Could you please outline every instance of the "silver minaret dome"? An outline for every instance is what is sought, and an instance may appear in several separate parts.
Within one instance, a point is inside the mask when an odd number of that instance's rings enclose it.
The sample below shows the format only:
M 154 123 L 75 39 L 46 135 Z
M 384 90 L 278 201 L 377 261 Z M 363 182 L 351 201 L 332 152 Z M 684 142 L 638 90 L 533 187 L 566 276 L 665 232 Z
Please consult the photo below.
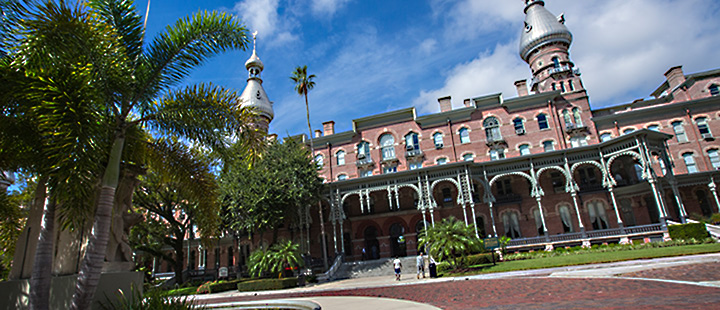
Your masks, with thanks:
M 269 120 L 274 119 L 274 113 L 272 103 L 269 99 L 262 85 L 261 73 L 265 67 L 257 55 L 255 45 L 255 38 L 257 32 L 253 34 L 253 52 L 251 57 L 247 60 L 245 64 L 248 74 L 247 85 L 240 97 L 240 109 L 251 108 L 258 114 L 265 117 Z
M 562 42 L 570 45 L 572 41 L 572 34 L 564 24 L 565 21 L 563 15 L 556 17 L 544 7 L 544 1 L 538 0 L 525 0 L 526 4 L 525 11 L 526 16 L 523 30 L 521 35 L 519 49 L 521 58 L 527 62 L 530 54 L 537 49 L 546 44 L 556 42 Z

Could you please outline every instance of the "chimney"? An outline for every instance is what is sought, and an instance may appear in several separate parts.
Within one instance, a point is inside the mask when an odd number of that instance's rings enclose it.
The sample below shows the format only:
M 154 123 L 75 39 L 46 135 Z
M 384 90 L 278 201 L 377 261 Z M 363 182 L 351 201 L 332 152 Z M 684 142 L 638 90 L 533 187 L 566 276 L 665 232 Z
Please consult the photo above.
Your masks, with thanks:
M 448 97 L 443 97 L 438 99 L 438 100 L 440 107 L 440 112 L 446 112 L 452 110 L 451 96 L 446 96 Z
M 517 80 L 519 81 L 515 81 L 514 84 L 515 85 L 517 90 L 518 96 L 522 97 L 523 96 L 527 96 L 528 94 L 527 84 L 527 80 Z
M 670 68 L 664 75 L 666 76 L 669 87 L 670 92 L 671 91 L 684 82 L 686 81 L 685 76 L 682 69 L 682 66 L 677 66 Z
M 322 131 L 320 130 L 315 130 L 314 135 L 315 138 L 318 138 L 322 136 Z
M 323 125 L 324 136 L 332 135 L 335 134 L 334 127 L 335 122 L 333 121 L 326 121 L 328 122 L 324 122 Z
M 472 107 L 472 103 L 471 99 L 464 99 L 463 103 L 465 107 Z

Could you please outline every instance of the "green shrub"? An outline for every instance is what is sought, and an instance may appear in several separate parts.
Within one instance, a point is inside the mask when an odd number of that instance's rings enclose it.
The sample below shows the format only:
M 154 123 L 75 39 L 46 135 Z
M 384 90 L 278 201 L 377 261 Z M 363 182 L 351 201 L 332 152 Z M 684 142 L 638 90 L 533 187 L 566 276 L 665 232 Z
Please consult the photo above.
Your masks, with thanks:
M 441 262 L 436 264 L 436 271 L 438 274 L 447 272 L 447 271 L 451 270 L 451 265 L 447 262 Z
M 295 276 L 291 278 L 273 279 L 263 279 L 246 281 L 238 283 L 237 286 L 238 291 L 252 291 L 273 290 L 290 288 L 298 286 L 298 280 Z
M 668 226 L 668 230 L 670 237 L 674 240 L 684 240 L 695 239 L 700 240 L 704 239 L 708 237 L 708 233 L 704 223 L 687 223 L 689 224 L 673 225 Z
M 709 219 L 709 222 L 714 225 L 716 225 L 720 224 L 720 213 L 715 213 L 714 215 L 713 213 Z
M 237 288 L 237 284 L 243 281 L 238 279 L 239 280 L 221 281 L 217 282 L 209 285 L 209 293 L 216 293 L 234 290 Z

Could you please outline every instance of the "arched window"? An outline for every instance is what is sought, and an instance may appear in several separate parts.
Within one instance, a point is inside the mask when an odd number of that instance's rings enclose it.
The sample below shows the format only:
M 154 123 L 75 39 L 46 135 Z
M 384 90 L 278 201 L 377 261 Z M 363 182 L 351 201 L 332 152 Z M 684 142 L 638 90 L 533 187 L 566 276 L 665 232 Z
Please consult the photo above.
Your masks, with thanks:
M 683 143 L 681 142 L 686 142 L 688 141 L 684 128 L 682 121 L 676 121 L 671 123 L 674 132 L 678 142 Z
M 462 156 L 464 162 L 465 161 L 473 161 L 474 157 L 475 156 L 471 153 L 467 153 Z
M 505 233 L 505 236 L 515 239 L 521 237 L 521 233 L 519 225 L 518 215 L 517 212 L 505 212 L 502 216 L 503 225 Z
M 388 160 L 395 159 L 394 137 L 390 134 L 383 134 L 380 138 L 380 142 L 382 153 L 382 160 Z
M 468 143 L 470 142 L 469 131 L 467 128 L 464 127 L 460 129 L 458 133 L 459 133 L 460 139 L 460 143 Z
M 581 116 L 580 109 L 576 107 L 572 109 L 572 112 L 575 124 L 579 126 L 580 126 L 583 124 Z
M 655 125 L 651 125 L 647 127 L 648 130 L 657 131 L 659 132 L 659 125 L 653 124 Z
M 711 94 L 711 96 L 715 96 L 720 95 L 720 89 L 718 85 L 714 84 L 709 87 L 709 90 Z
M 513 123 L 516 134 L 521 135 L 525 133 L 525 130 L 523 120 L 520 118 L 515 118 L 514 120 L 513 118 Z
M 542 113 L 537 115 L 538 126 L 540 130 L 546 129 L 550 128 L 549 127 L 546 114 L 545 114 Z
M 603 142 L 608 141 L 612 139 L 612 134 L 610 133 L 602 133 L 600 137 L 601 142 Z
M 519 146 L 520 155 L 522 156 L 526 155 L 530 155 L 529 145 L 527 144 L 523 144 Z
M 588 213 L 593 229 L 598 230 L 603 229 L 607 229 L 609 228 L 607 216 L 605 210 L 605 204 L 600 201 L 595 201 L 587 204 Z
M 443 165 L 447 163 L 447 158 L 443 157 L 442 158 L 438 158 L 436 161 L 436 165 Z
M 702 138 L 711 138 L 712 134 L 708 125 L 706 117 L 700 117 L 695 120 L 695 121 Z
M 488 141 L 498 141 L 502 139 L 502 136 L 500 132 L 499 123 L 496 117 L 489 117 L 484 120 L 483 125 L 485 129 L 486 136 Z
M 369 143 L 365 141 L 361 141 L 357 146 L 358 150 L 357 155 L 358 153 L 358 159 L 370 159 L 370 156 Z
M 444 188 L 442 188 L 443 203 L 445 204 L 452 203 L 452 192 L 450 188 L 446 187 Z
M 336 152 L 336 157 L 337 165 L 340 166 L 345 164 L 345 151 L 339 150 L 341 151 Z
M 407 151 L 411 151 L 418 150 L 419 148 L 419 144 L 418 135 L 417 133 L 413 133 L 411 132 L 405 136 L 406 148 Z
M 622 131 L 623 135 L 629 134 L 635 131 L 635 129 L 633 128 L 628 128 Z
M 551 59 L 553 63 L 553 67 L 556 68 L 560 68 L 560 64 L 559 59 L 558 57 L 554 57 Z
M 535 220 L 536 228 L 537 228 L 538 236 L 540 236 L 544 235 L 544 227 L 540 210 L 538 209 L 534 209 L 533 211 L 533 215 Z
M 319 154 L 315 156 L 315 161 L 318 169 L 320 169 L 322 168 L 324 164 L 323 160 L 323 156 L 320 154 Z
M 572 223 L 570 210 L 568 206 L 564 205 L 563 205 L 558 208 L 558 210 L 561 220 L 563 227 L 563 232 L 566 233 L 570 233 L 574 231 Z
M 563 119 L 566 125 L 572 124 L 572 119 L 570 113 L 570 112 L 566 109 L 562 111 L 562 113 Z
M 346 180 L 347 179 L 347 175 L 345 174 L 341 174 L 337 176 L 337 180 L 342 181 L 342 180 Z
M 439 132 L 433 135 L 433 139 L 436 149 L 440 149 L 443 148 L 444 144 L 443 143 L 443 134 Z
M 718 153 L 718 149 L 711 149 L 707 151 L 707 153 L 709 158 L 713 169 L 720 170 L 720 154 Z
M 682 154 L 683 159 L 686 165 L 688 172 L 689 173 L 693 173 L 698 172 L 698 170 L 695 162 L 694 155 L 691 151 L 686 153 Z
M 555 150 L 554 146 L 554 142 L 550 140 L 543 142 L 543 148 L 544 152 L 554 151 Z

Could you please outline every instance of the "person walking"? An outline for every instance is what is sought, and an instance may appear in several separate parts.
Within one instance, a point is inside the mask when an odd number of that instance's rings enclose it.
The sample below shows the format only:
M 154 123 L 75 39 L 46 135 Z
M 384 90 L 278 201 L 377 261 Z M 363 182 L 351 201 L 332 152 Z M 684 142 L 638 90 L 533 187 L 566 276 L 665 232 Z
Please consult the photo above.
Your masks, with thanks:
M 394 270 L 395 270 L 396 281 L 400 281 L 401 275 L 401 269 L 402 265 L 398 255 L 393 261 Z
M 425 267 L 424 269 L 425 263 L 423 252 L 421 250 L 418 254 L 417 258 L 416 256 L 417 272 L 417 279 L 419 279 L 421 274 L 422 274 L 422 278 L 425 278 Z

